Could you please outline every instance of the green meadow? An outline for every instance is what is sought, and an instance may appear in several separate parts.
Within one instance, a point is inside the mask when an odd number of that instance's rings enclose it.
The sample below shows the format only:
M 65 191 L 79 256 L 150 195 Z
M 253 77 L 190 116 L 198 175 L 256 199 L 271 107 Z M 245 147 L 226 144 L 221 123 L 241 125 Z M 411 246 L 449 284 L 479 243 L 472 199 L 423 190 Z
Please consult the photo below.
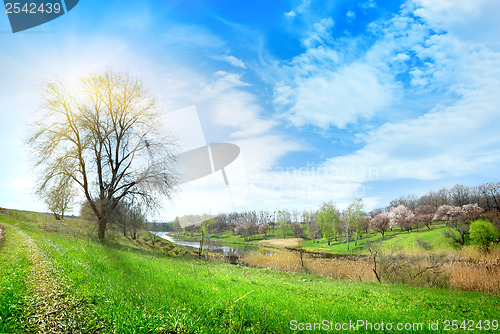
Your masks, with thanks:
M 94 239 L 93 224 L 72 218 L 60 223 L 43 214 L 6 210 L 0 213 L 0 223 L 7 230 L 5 244 L 0 252 L 0 333 L 51 332 L 78 333 L 275 333 L 352 332 L 359 333 L 388 331 L 389 324 L 395 332 L 405 333 L 446 332 L 459 332 L 473 325 L 476 330 L 497 329 L 500 318 L 500 296 L 476 292 L 447 290 L 332 279 L 308 274 L 275 271 L 200 260 L 166 242 L 153 244 L 145 233 L 137 241 L 115 235 L 103 244 Z M 417 233 L 422 238 L 431 231 Z
M 314 240 L 303 239 L 300 244 L 306 251 L 319 252 L 327 252 L 337 254 L 358 254 L 369 253 L 367 245 L 376 242 L 382 242 L 383 248 L 388 250 L 393 248 L 405 251 L 452 251 L 456 250 L 456 245 L 453 245 L 451 241 L 444 236 L 444 232 L 449 229 L 445 224 L 441 222 L 430 224 L 430 229 L 424 227 L 418 230 L 409 231 L 400 231 L 398 227 L 391 231 L 387 231 L 383 237 L 380 233 L 371 232 L 363 233 L 358 237 L 357 244 L 355 242 L 355 235 L 351 238 L 348 251 L 344 238 L 340 238 L 336 241 L 332 239 L 329 246 L 325 238 Z M 256 234 L 249 238 L 245 238 L 235 234 L 231 231 L 225 231 L 213 235 L 211 239 L 227 243 L 256 245 L 265 240 L 283 239 L 283 234 L 277 227 L 269 231 L 267 235 L 261 234 Z M 176 234 L 185 239 L 199 240 L 202 236 L 201 232 L 197 233 L 183 232 L 177 232 Z M 288 240 L 296 237 L 290 231 L 285 235 Z M 427 249 L 422 248 L 422 242 L 428 245 Z

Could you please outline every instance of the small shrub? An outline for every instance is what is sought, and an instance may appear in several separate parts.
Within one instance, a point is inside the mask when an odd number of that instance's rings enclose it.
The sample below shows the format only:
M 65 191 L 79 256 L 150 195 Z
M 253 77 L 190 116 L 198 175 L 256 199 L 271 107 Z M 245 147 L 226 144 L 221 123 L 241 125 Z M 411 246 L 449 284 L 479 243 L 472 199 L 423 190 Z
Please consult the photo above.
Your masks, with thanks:
M 431 242 L 422 241 L 424 240 L 417 239 L 416 241 L 418 246 L 425 250 L 430 250 L 432 247 L 433 246 L 429 243 Z
M 500 242 L 500 231 L 488 220 L 481 219 L 474 221 L 471 225 L 470 230 L 470 234 L 471 242 L 476 245 L 485 250 L 488 250 L 491 245 Z

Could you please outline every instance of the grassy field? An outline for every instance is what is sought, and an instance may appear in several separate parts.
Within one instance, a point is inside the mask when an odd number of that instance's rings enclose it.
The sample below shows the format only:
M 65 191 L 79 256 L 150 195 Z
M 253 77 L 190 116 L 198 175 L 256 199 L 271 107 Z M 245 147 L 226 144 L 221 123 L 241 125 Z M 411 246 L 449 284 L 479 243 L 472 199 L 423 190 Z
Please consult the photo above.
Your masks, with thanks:
M 0 332 L 31 332 L 176 333 L 286 333 L 301 328 L 302 324 L 323 322 L 322 326 L 364 321 L 357 331 L 352 328 L 337 332 L 371 332 L 368 323 L 375 327 L 383 321 L 385 325 L 410 324 L 402 333 L 419 333 L 428 332 L 429 321 L 438 322 L 439 330 L 434 332 L 444 332 L 446 320 L 470 321 L 500 320 L 500 297 L 488 294 L 329 279 L 318 276 L 236 266 L 224 263 L 213 263 L 179 255 L 173 246 L 163 243 L 153 246 L 143 238 L 139 241 L 132 241 L 116 235 L 107 243 L 98 243 L 90 236 L 92 229 L 87 222 L 73 220 L 57 223 L 43 215 L 9 210 L 0 213 L 0 222 L 7 230 L 5 245 L 0 254 Z
M 453 251 L 457 249 L 453 246 L 449 239 L 444 237 L 444 231 L 448 229 L 443 223 L 434 223 L 429 230 L 426 228 L 411 232 L 395 230 L 386 232 L 384 236 L 379 233 L 372 233 L 364 234 L 358 240 L 357 245 L 355 245 L 355 241 L 351 240 L 349 246 L 349 250 L 347 250 L 347 246 L 345 241 L 340 241 L 336 242 L 332 241 L 330 246 L 324 239 L 318 243 L 311 240 L 304 240 L 302 245 L 306 250 L 315 251 L 320 251 L 338 254 L 347 254 L 351 253 L 356 254 L 368 253 L 367 244 L 371 242 L 383 242 L 383 248 L 388 249 L 395 248 L 410 252 L 415 251 L 424 250 L 417 241 L 425 242 L 429 247 L 428 251 L 440 252 L 445 251 Z
M 429 230 L 425 227 L 417 231 L 407 232 L 403 232 L 396 229 L 386 232 L 384 237 L 379 233 L 372 232 L 361 235 L 356 246 L 354 238 L 350 242 L 348 251 L 345 240 L 339 239 L 339 241 L 331 240 L 330 246 L 325 239 L 319 239 L 319 242 L 305 239 L 301 242 L 301 246 L 306 250 L 316 252 L 325 252 L 337 254 L 363 254 L 368 253 L 367 243 L 372 242 L 383 241 L 384 249 L 397 248 L 406 251 L 423 250 L 417 241 L 422 241 L 430 246 L 429 251 L 435 251 L 439 252 L 456 250 L 456 246 L 452 245 L 451 240 L 444 237 L 444 231 L 448 229 L 444 223 L 435 223 L 431 225 Z M 247 240 L 231 231 L 225 231 L 221 233 L 213 235 L 211 239 L 228 243 L 239 244 L 265 245 L 270 246 L 266 241 L 278 239 L 282 239 L 283 236 L 278 229 L 272 229 L 265 235 L 261 234 L 257 234 Z M 197 240 L 201 238 L 201 233 L 179 232 L 178 235 L 184 238 L 192 238 Z M 295 239 L 294 235 L 287 233 L 287 239 Z

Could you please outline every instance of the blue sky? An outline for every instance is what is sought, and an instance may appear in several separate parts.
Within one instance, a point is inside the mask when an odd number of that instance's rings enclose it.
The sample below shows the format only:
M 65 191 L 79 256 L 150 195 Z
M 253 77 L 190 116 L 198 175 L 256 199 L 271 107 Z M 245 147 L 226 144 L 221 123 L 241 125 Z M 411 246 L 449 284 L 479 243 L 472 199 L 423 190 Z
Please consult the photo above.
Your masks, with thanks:
M 0 15 L 0 96 L 1 100 L 0 147 L 0 206 L 44 211 L 45 207 L 32 194 L 36 178 L 29 152 L 23 143 L 30 129 L 28 124 L 40 108 L 40 84 L 59 78 L 69 82 L 89 72 L 109 69 L 136 74 L 156 93 L 165 116 L 165 127 L 177 133 L 185 150 L 210 142 L 230 142 L 241 146 L 241 155 L 227 170 L 231 186 L 225 187 L 220 174 L 184 185 L 175 199 L 166 202 L 160 217 L 171 217 L 177 214 L 257 209 L 315 209 L 324 201 L 334 200 L 341 208 L 356 197 L 363 197 L 367 210 L 387 205 L 390 200 L 405 194 L 419 195 L 458 183 L 472 185 L 499 181 L 500 151 L 500 93 L 500 36 L 499 2 L 494 0 L 328 1 L 301 0 L 297 1 L 106 1 L 82 0 L 72 11 L 53 21 L 23 32 L 11 34 L 7 14 Z

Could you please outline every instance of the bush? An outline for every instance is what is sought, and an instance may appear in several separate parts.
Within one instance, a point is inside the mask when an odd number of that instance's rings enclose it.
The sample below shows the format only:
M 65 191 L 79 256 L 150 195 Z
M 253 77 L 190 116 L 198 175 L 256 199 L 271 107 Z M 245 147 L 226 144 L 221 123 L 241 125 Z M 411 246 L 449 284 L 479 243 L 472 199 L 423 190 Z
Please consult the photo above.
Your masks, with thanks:
M 472 243 L 486 250 L 488 250 L 491 245 L 499 243 L 500 239 L 500 231 L 488 220 L 481 219 L 475 221 L 471 224 L 470 231 L 470 236 Z
M 445 260 L 442 256 L 434 255 L 430 255 L 426 257 L 413 257 L 399 252 L 394 248 L 389 252 L 382 251 L 381 247 L 381 243 L 376 244 L 374 243 L 368 245 L 374 267 L 372 269 L 379 283 L 385 282 L 395 284 L 403 284 L 413 286 L 444 288 L 449 288 L 449 275 L 443 271 L 443 267 Z

